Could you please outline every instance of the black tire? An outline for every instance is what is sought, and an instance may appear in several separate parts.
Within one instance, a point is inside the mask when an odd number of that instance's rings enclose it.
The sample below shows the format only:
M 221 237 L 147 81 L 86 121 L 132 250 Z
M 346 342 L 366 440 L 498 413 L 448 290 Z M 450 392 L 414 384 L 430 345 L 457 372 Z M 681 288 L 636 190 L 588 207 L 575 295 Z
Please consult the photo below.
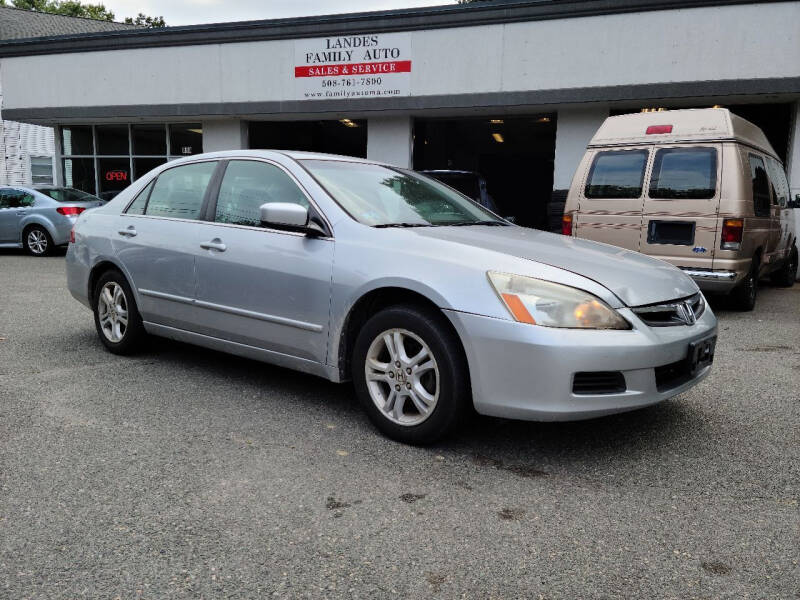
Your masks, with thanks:
M 51 255 L 54 248 L 54 244 L 52 238 L 46 229 L 39 225 L 33 225 L 25 229 L 23 233 L 22 240 L 23 245 L 28 254 L 38 257 L 42 257 Z
M 472 402 L 468 368 L 459 339 L 444 316 L 431 309 L 413 306 L 397 305 L 382 310 L 370 318 L 361 329 L 355 342 L 351 361 L 352 375 L 358 397 L 363 407 L 373 424 L 388 437 L 401 442 L 414 445 L 428 445 L 453 432 L 469 413 L 469 407 Z M 438 377 L 438 397 L 428 415 L 419 424 L 403 424 L 395 422 L 378 407 L 368 387 L 366 372 L 367 356 L 373 343 L 382 338 L 381 333 L 397 329 L 411 334 L 404 339 L 410 340 L 412 347 L 416 342 L 412 336 L 416 336 L 426 344 L 435 361 Z M 410 389 L 421 381 L 410 374 L 406 376 L 403 368 L 399 368 L 396 375 L 392 374 L 393 382 L 401 383 L 401 378 Z M 404 406 L 422 415 L 409 395 L 404 395 Z M 391 394 L 392 385 L 387 380 L 380 383 L 386 394 Z M 416 354 L 413 348 L 411 354 Z
M 731 292 L 730 298 L 734 309 L 746 312 L 752 311 L 755 307 L 758 288 L 758 276 L 760 265 L 760 256 L 757 255 L 752 258 L 751 268 L 744 280 Z
M 784 262 L 780 269 L 773 273 L 770 280 L 777 286 L 782 287 L 792 287 L 797 279 L 798 265 L 798 251 L 796 246 L 793 247 L 788 257 Z
M 125 277 L 118 270 L 109 270 L 101 275 L 95 285 L 92 296 L 92 300 L 95 326 L 101 342 L 110 352 L 120 355 L 131 355 L 140 349 L 146 336 L 142 320 L 131 289 Z M 113 296 L 114 286 L 118 286 L 122 291 L 124 303 L 118 303 L 118 306 L 124 306 L 127 311 L 127 324 L 118 330 L 121 335 L 119 340 L 114 341 L 104 329 L 109 325 L 100 323 L 105 311 L 103 306 L 104 300 L 100 297 L 107 285 Z

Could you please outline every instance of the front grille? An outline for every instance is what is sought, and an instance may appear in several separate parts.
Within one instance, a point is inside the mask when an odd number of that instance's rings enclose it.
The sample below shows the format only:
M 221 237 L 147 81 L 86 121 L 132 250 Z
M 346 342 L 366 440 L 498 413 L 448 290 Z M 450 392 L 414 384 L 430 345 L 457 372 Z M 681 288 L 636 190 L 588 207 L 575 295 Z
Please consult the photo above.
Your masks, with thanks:
M 684 359 L 679 361 L 655 368 L 656 387 L 659 392 L 664 392 L 677 387 L 686 383 L 692 379 L 691 366 L 688 360 Z
M 620 371 L 613 372 L 579 372 L 574 375 L 573 384 L 573 394 L 580 395 L 591 395 L 614 394 L 622 393 L 626 391 L 626 384 L 624 376 Z
M 702 294 L 698 293 L 688 298 L 669 302 L 632 308 L 631 310 L 646 324 L 653 327 L 692 325 L 701 317 L 705 310 L 705 301 Z

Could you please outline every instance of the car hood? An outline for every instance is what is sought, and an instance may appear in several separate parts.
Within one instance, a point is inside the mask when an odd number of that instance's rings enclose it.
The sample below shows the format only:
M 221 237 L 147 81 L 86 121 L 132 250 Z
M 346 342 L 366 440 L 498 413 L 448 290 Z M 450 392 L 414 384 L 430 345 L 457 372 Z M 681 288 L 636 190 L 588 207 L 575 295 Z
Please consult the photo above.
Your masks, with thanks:
M 464 227 L 435 227 L 414 229 L 418 235 L 506 254 L 563 269 L 593 280 L 611 291 L 628 306 L 640 306 L 689 296 L 698 292 L 698 288 L 694 281 L 677 268 L 667 263 L 636 252 L 609 245 L 516 226 L 468 226 Z

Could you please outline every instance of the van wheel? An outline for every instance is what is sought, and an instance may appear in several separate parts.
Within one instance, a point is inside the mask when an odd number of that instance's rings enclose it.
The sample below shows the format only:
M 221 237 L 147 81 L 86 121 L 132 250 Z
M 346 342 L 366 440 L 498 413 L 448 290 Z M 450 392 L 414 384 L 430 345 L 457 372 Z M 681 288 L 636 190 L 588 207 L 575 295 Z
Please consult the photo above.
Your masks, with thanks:
M 731 297 L 733 308 L 742 311 L 752 311 L 755 307 L 758 288 L 758 275 L 760 264 L 760 256 L 754 256 L 752 260 L 751 268 L 744 280 L 731 293 Z
M 373 424 L 388 437 L 407 444 L 422 445 L 431 444 L 454 430 L 468 412 L 467 408 L 471 398 L 468 368 L 458 338 L 441 315 L 422 308 L 398 305 L 384 309 L 369 319 L 359 332 L 352 355 L 352 375 L 358 397 Z
M 771 281 L 776 285 L 782 287 L 792 287 L 797 279 L 798 265 L 798 251 L 796 246 L 793 247 L 788 257 L 785 261 L 782 267 L 771 276 Z

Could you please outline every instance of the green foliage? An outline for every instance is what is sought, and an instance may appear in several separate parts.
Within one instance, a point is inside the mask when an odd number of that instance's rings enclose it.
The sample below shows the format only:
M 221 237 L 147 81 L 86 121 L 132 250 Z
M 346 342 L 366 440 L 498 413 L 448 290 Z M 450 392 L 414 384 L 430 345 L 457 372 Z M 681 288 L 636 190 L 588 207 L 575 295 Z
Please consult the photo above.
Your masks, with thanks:
M 7 6 L 11 5 L 15 8 L 59 15 L 85 18 L 104 21 L 114 21 L 115 17 L 114 13 L 102 4 L 96 4 L 84 3 L 79 0 L 9 0 L 0 0 L 0 6 Z M 162 27 L 167 26 L 162 16 L 152 17 L 140 13 L 134 18 L 126 18 L 124 22 L 142 27 Z

